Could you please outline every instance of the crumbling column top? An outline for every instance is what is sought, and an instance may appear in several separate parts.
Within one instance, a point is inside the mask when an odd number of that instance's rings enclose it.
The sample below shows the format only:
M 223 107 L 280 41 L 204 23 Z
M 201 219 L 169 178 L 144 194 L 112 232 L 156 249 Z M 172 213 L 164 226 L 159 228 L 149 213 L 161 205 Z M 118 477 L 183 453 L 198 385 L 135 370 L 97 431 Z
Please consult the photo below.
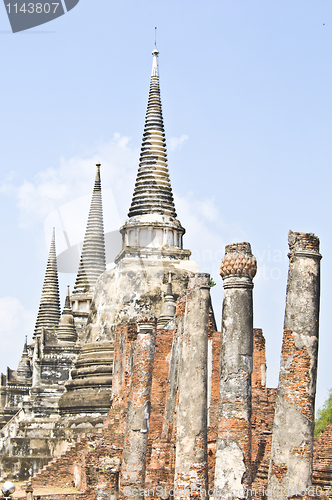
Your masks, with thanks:
M 190 277 L 189 279 L 188 286 L 189 289 L 192 289 L 196 287 L 201 288 L 210 288 L 210 274 L 208 273 L 195 273 L 195 275 Z
M 294 255 L 303 256 L 314 257 L 319 259 L 322 257 L 319 252 L 319 248 L 320 242 L 319 238 L 313 233 L 306 233 L 294 232 L 290 230 L 288 233 L 288 243 L 290 251 L 288 255 L 291 260 Z
M 150 316 L 140 317 L 137 322 L 137 329 L 138 333 L 143 334 L 150 333 L 150 334 L 155 332 L 157 319 L 152 315 Z
M 223 279 L 230 277 L 246 277 L 252 279 L 256 275 L 257 269 L 257 262 L 255 257 L 252 252 L 250 243 L 247 242 L 235 243 L 225 246 L 225 255 L 221 262 L 220 274 Z

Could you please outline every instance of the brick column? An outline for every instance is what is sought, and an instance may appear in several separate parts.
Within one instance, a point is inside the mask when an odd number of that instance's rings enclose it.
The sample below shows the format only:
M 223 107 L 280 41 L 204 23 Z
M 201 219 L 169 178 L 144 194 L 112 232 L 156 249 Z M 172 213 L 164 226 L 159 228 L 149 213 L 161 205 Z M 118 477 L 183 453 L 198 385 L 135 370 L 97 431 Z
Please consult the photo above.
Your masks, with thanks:
M 265 340 L 262 330 L 253 328 L 253 363 L 252 384 L 252 388 L 259 388 L 266 387 L 266 363 Z
M 175 464 L 174 499 L 207 498 L 208 483 L 207 478 L 207 377 L 208 331 L 209 309 L 210 304 L 209 281 L 209 274 L 200 273 L 190 278 L 187 291 L 182 342 L 182 351 L 179 376 L 179 399 L 177 415 L 176 455 Z
M 316 383 L 320 286 L 320 267 L 319 240 L 314 234 L 294 233 L 290 231 L 288 237 L 290 251 L 289 256 L 290 260 L 289 265 L 284 329 L 279 380 L 276 401 L 268 484 L 268 496 L 273 499 L 277 493 L 280 499 L 302 494 L 311 485 L 313 452 L 314 410 Z
M 155 322 L 149 321 L 138 323 L 138 331 L 137 338 L 135 342 L 134 351 L 132 362 L 132 369 L 131 386 L 128 407 L 124 446 L 120 485 L 121 483 L 121 494 L 130 499 L 142 499 L 145 481 L 147 441 L 150 413 L 150 398 L 152 378 L 152 373 L 155 345 Z
M 223 279 L 224 290 L 222 320 L 221 351 L 220 400 L 215 475 L 215 486 L 216 496 L 221 495 L 222 499 L 241 498 L 247 497 L 247 490 L 251 484 L 251 383 L 253 344 L 253 328 L 252 279 L 255 275 L 257 267 L 256 260 L 252 254 L 250 244 L 245 242 L 226 246 L 225 256 L 222 261 L 220 272 Z

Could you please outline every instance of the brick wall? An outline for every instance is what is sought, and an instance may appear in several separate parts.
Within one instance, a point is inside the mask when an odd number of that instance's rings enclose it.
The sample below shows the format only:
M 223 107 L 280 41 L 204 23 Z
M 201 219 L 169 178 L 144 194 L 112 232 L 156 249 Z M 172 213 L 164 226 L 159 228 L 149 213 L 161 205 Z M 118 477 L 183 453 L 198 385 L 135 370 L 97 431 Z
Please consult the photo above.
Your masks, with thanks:
M 313 485 L 319 489 L 320 488 L 325 491 L 332 486 L 332 423 L 321 433 L 320 437 L 314 439 L 314 462 L 313 481 Z M 330 498 L 332 495 L 332 488 L 329 495 Z

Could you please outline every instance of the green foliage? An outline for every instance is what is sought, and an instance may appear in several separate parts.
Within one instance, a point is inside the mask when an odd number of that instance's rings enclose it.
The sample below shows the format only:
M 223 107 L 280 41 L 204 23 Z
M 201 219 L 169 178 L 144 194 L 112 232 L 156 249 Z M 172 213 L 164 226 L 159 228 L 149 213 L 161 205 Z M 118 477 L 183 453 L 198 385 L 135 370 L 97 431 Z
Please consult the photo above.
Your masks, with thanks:
M 216 286 L 216 284 L 213 279 L 214 278 L 210 278 L 210 287 L 212 287 Z
M 315 437 L 319 437 L 321 433 L 328 425 L 332 423 L 332 389 L 330 389 L 328 398 L 326 400 L 323 405 L 318 411 L 318 416 L 316 420 L 315 421 L 315 426 L 314 435 Z

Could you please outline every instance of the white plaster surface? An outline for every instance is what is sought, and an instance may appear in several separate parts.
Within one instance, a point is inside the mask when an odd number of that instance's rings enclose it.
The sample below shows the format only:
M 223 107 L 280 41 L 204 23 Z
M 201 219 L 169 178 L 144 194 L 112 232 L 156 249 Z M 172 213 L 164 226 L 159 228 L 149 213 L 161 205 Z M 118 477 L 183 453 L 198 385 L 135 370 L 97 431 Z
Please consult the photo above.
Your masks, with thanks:
M 243 452 L 235 441 L 231 441 L 226 446 L 221 449 L 217 450 L 216 455 L 215 478 L 215 490 L 220 494 L 223 499 L 240 498 L 244 498 L 243 491 L 242 478 L 246 468 L 244 462 Z

